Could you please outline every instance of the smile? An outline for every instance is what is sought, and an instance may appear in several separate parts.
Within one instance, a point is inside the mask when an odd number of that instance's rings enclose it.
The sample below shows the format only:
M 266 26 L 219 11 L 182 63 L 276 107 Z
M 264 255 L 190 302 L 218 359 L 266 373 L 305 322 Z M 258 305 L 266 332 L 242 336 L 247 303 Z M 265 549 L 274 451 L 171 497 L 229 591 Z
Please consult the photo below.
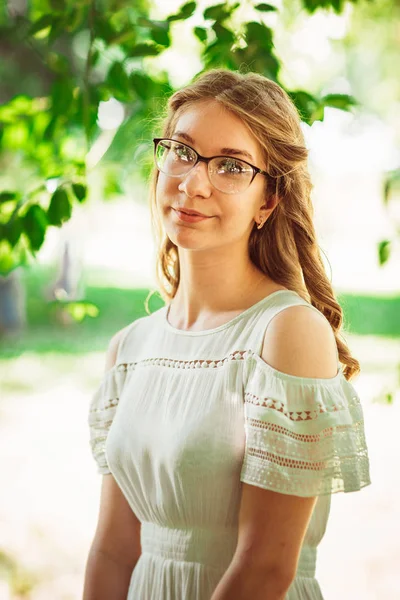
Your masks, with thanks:
M 173 209 L 174 212 L 181 221 L 188 222 L 197 222 L 206 220 L 212 217 L 189 214 L 183 212 L 175 209 Z

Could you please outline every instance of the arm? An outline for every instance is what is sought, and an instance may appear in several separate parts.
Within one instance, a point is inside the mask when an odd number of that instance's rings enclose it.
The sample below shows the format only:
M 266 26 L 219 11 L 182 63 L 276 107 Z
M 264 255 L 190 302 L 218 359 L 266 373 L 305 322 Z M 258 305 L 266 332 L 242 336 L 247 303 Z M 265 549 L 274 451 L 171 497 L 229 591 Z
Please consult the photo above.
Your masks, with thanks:
M 126 600 L 132 572 L 141 554 L 140 539 L 140 522 L 133 513 L 114 478 L 110 473 L 103 476 L 98 524 L 90 550 L 86 566 L 83 600 Z
M 99 514 L 97 527 L 87 560 L 84 585 L 83 600 L 126 600 L 132 572 L 141 554 L 140 535 L 141 523 L 133 512 L 112 474 L 103 475 L 102 482 Z M 112 339 L 107 352 L 105 372 L 115 364 L 119 340 L 124 330 L 120 330 Z
M 283 600 L 295 577 L 301 549 L 317 497 L 303 497 L 280 493 L 243 482 L 239 516 L 238 539 L 237 547 L 231 563 L 212 595 L 211 600 Z M 330 324 L 323 315 L 303 306 L 296 306 L 282 311 L 271 321 L 265 336 L 262 357 L 273 368 L 294 376 L 330 378 L 337 374 L 336 343 Z

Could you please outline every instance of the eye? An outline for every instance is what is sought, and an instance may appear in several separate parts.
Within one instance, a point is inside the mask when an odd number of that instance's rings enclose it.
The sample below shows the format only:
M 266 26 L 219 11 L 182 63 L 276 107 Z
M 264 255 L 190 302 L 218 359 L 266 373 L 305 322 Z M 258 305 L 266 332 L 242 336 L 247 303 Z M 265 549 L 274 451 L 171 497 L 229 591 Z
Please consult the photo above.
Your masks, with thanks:
M 192 162 L 194 158 L 193 153 L 190 148 L 182 144 L 173 144 L 172 147 L 174 153 L 176 157 L 180 160 L 184 162 Z
M 217 167 L 219 172 L 232 174 L 234 175 L 238 174 L 239 175 L 243 173 L 248 173 L 250 167 L 241 161 L 236 159 L 226 158 L 222 158 L 219 162 Z

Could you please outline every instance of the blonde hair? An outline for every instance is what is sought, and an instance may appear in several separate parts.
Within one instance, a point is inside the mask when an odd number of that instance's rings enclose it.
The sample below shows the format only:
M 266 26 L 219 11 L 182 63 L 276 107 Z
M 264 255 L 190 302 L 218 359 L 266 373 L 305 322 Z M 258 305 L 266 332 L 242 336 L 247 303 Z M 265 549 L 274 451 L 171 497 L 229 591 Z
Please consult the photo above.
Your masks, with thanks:
M 335 336 L 340 362 L 344 365 L 343 372 L 348 381 L 360 372 L 359 362 L 352 356 L 346 343 L 339 336 L 343 321 L 343 312 L 335 296 L 322 261 L 313 222 L 314 211 L 310 196 L 312 187 L 307 161 L 308 155 L 297 109 L 287 93 L 275 82 L 259 74 L 251 72 L 243 73 L 220 68 L 207 71 L 196 77 L 192 83 L 177 91 L 168 99 L 166 113 L 162 117 L 162 137 L 171 137 L 178 119 L 184 111 L 194 103 L 203 100 L 214 99 L 240 118 L 260 144 L 269 176 L 265 177 L 266 183 L 266 197 L 275 194 L 280 200 L 261 229 L 254 227 L 249 238 L 249 251 L 252 262 L 272 280 L 289 289 L 295 291 L 319 310 L 329 321 Z M 167 303 L 175 296 L 180 280 L 180 267 L 177 247 L 166 234 L 156 206 L 156 189 L 159 171 L 154 167 L 150 179 L 149 199 L 152 225 L 157 245 L 156 275 L 162 297 Z

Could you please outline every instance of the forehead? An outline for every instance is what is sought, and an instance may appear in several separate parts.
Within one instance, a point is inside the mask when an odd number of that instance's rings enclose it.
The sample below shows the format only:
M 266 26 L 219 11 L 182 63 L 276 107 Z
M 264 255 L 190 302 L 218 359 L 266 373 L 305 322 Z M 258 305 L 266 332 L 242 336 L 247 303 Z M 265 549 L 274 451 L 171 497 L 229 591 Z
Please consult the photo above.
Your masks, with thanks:
M 250 154 L 255 161 L 259 162 L 263 154 L 257 141 L 240 118 L 215 100 L 198 101 L 184 109 L 176 121 L 172 132 L 184 132 L 194 140 L 194 147 L 200 154 L 209 155 L 219 154 L 223 148 L 241 149 Z

